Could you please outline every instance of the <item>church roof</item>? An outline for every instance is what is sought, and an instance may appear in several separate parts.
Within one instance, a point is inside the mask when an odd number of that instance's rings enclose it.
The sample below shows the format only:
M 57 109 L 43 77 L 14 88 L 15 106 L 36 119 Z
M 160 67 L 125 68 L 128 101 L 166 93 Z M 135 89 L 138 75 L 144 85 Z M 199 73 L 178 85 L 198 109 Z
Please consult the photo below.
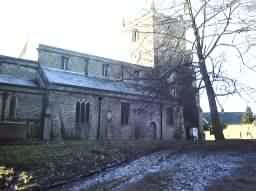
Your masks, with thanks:
M 37 87 L 37 84 L 34 82 L 30 80 L 22 79 L 16 77 L 12 75 L 2 74 L 0 76 L 0 84 L 9 85 L 21 86 L 30 87 Z
M 89 77 L 82 75 L 83 74 L 73 72 L 61 70 L 59 69 L 42 67 L 44 73 L 46 78 L 50 84 L 69 86 L 80 88 L 85 88 L 89 89 L 105 91 L 109 91 L 117 93 L 121 93 L 137 95 L 141 95 L 150 96 L 149 90 L 144 86 L 140 84 L 130 83 L 125 82 L 121 81 L 117 81 L 105 79 L 101 79 L 93 77 Z

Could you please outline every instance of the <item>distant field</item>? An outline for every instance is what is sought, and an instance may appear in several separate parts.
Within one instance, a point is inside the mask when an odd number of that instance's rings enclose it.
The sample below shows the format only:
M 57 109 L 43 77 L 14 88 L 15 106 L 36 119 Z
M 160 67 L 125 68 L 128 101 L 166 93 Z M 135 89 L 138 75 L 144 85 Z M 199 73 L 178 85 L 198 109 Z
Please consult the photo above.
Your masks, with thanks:
M 226 129 L 224 129 L 224 135 L 226 139 L 256 139 L 256 126 L 249 124 L 247 125 L 228 125 Z M 209 131 L 205 131 L 206 140 L 214 140 L 214 136 L 212 134 L 211 136 Z

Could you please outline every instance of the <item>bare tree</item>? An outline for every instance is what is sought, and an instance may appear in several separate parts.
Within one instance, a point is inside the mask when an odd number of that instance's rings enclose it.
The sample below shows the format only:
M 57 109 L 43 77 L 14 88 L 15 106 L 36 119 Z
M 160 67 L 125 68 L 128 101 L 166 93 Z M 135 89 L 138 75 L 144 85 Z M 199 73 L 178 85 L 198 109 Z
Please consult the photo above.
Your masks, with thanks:
M 183 11 L 185 7 L 185 21 L 186 29 L 191 29 L 191 35 L 185 35 L 185 32 L 178 35 L 172 31 L 172 28 L 160 27 L 164 30 L 152 31 L 139 31 L 142 33 L 148 33 L 152 32 L 163 36 L 161 43 L 158 44 L 158 49 L 167 46 L 171 48 L 164 49 L 160 52 L 172 52 L 168 56 L 167 62 L 172 63 L 180 63 L 180 65 L 187 64 L 188 59 L 181 59 L 187 56 L 184 52 L 184 44 L 188 45 L 193 56 L 191 66 L 195 73 L 194 77 L 197 82 L 197 90 L 205 89 L 207 94 L 211 116 L 214 136 L 216 140 L 223 140 L 224 138 L 218 113 L 217 102 L 217 97 L 230 95 L 238 92 L 237 83 L 237 79 L 232 78 L 223 70 L 224 66 L 228 64 L 221 56 L 226 51 L 234 50 L 240 59 L 241 67 L 245 67 L 254 71 L 255 66 L 248 65 L 244 59 L 245 54 L 242 50 L 245 44 L 248 46 L 247 50 L 254 46 L 253 42 L 247 39 L 255 39 L 254 33 L 256 28 L 255 16 L 248 17 L 247 11 L 254 4 L 253 1 L 245 0 L 184 0 L 179 4 L 163 9 L 166 14 L 170 10 L 170 17 L 161 20 L 157 25 L 167 25 L 175 21 L 172 19 L 181 13 L 177 10 Z M 157 78 L 160 83 L 163 79 L 168 80 L 170 75 L 177 72 L 177 68 L 180 68 L 179 64 L 170 64 L 161 71 Z M 172 58 L 180 58 L 175 61 Z M 162 56 L 159 59 L 165 60 Z M 188 76 L 183 75 L 184 79 Z M 170 84 L 172 87 L 174 84 Z M 172 11 L 174 9 L 177 11 Z
M 201 78 L 207 93 L 212 122 L 213 130 L 216 140 L 223 140 L 224 138 L 218 113 L 216 99 L 217 96 L 225 96 L 229 94 L 233 94 L 237 91 L 236 84 L 236 80 L 228 77 L 222 72 L 222 65 L 212 61 L 215 55 L 214 53 L 220 47 L 224 47 L 233 48 L 239 55 L 244 66 L 247 66 L 243 59 L 243 55 L 238 44 L 236 44 L 234 39 L 239 37 L 242 33 L 247 33 L 254 30 L 249 27 L 249 23 L 241 14 L 243 15 L 242 8 L 248 2 L 236 0 L 225 0 L 221 1 L 205 0 L 198 1 L 197 10 L 194 6 L 195 0 L 185 0 L 186 7 L 188 11 L 188 15 L 195 40 L 193 45 L 196 53 L 197 60 L 198 60 L 196 64 L 199 69 Z M 209 64 L 211 65 L 212 69 L 209 69 Z M 222 93 L 217 93 L 219 89 Z M 220 50 L 225 52 L 225 49 Z

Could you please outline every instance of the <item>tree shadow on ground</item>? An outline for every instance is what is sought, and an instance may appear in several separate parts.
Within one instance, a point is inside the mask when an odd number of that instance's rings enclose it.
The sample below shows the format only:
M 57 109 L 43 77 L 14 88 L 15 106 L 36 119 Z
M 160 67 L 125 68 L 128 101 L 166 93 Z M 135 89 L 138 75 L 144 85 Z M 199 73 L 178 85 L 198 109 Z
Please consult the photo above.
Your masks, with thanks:
M 211 183 L 206 190 L 211 191 L 255 191 L 256 189 L 256 162 L 255 164 L 256 158 L 255 153 L 246 157 L 245 158 L 241 164 L 240 168 L 236 169 L 232 174 L 231 176 L 227 176 L 222 178 L 221 180 L 219 179 Z

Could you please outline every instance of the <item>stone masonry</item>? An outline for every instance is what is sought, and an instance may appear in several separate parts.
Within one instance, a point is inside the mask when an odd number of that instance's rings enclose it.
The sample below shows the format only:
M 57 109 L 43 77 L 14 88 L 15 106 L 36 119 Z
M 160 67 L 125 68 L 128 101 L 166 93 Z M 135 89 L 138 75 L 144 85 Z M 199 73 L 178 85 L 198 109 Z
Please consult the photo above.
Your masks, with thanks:
M 184 139 L 188 128 L 197 125 L 197 109 L 196 96 L 193 92 L 192 79 L 188 79 L 186 85 L 182 84 L 183 79 L 179 79 L 179 87 L 170 89 L 167 86 L 166 91 L 173 99 L 161 95 L 158 90 L 153 90 L 151 78 L 155 67 L 159 67 L 163 72 L 166 61 L 170 61 L 173 66 L 184 63 L 169 51 L 172 47 L 158 48 L 160 42 L 167 42 L 157 34 L 144 35 L 136 23 L 128 25 L 132 39 L 131 45 L 132 59 L 136 64 L 129 63 L 63 49 L 39 44 L 38 51 L 38 61 L 33 61 L 2 56 L 0 58 L 0 140 L 11 139 L 42 139 L 46 140 L 75 139 L 102 139 L 107 140 L 124 139 L 128 140 L 139 139 L 146 139 L 151 140 L 158 139 L 179 140 Z M 149 30 L 158 31 L 167 27 L 156 28 L 165 17 L 152 10 L 149 14 L 136 22 L 148 21 Z M 184 34 L 184 26 L 181 19 L 175 19 L 176 33 Z M 183 112 L 188 116 L 193 111 L 192 119 L 183 116 Z M 185 45 L 181 43 L 180 49 L 184 49 Z M 192 77 L 192 70 L 186 70 L 190 72 Z M 170 76 L 170 79 L 178 79 Z M 168 55 L 164 54 L 167 49 Z M 186 130 L 183 128 L 186 123 Z M 186 62 L 190 61 L 186 58 Z

